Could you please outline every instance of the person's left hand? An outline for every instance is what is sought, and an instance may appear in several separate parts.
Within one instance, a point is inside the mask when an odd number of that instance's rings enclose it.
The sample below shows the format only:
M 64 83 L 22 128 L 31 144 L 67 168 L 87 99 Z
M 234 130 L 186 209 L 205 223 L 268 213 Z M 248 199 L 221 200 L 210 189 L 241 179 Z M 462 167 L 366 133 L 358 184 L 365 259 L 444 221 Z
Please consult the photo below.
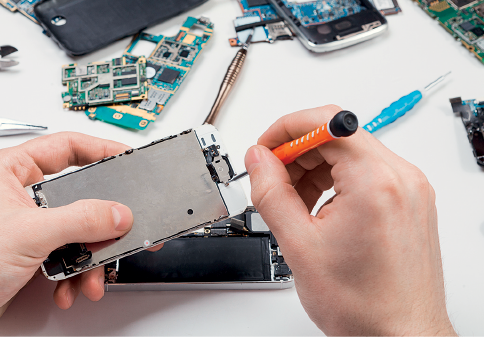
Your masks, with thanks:
M 92 137 L 82 134 L 66 132 L 37 138 L 15 147 L 0 150 L 0 229 L 2 233 L 0 237 L 0 310 L 0 316 L 20 289 L 26 285 L 38 271 L 39 267 L 51 252 L 64 244 L 76 242 L 98 242 L 120 237 L 129 231 L 133 222 L 133 215 L 128 207 L 113 201 L 97 200 L 82 200 L 63 207 L 46 209 L 38 208 L 24 187 L 44 180 L 44 175 L 55 174 L 70 166 L 83 166 L 123 152 L 130 148 L 124 144 Z M 59 282 L 54 292 L 54 300 L 61 309 L 70 308 L 81 290 L 86 297 L 93 301 L 101 299 L 104 294 L 104 268 L 100 267 Z M 150 249 L 154 250 L 161 249 L 161 245 Z

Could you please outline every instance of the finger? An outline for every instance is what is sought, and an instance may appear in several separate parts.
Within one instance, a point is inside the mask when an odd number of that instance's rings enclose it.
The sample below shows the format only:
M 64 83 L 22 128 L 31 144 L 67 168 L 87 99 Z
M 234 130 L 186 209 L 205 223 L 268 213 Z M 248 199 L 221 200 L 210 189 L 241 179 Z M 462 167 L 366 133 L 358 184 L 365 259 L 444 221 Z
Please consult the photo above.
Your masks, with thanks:
M 81 279 L 81 288 L 82 292 L 86 297 L 92 301 L 99 301 L 104 295 L 104 282 L 105 278 L 104 273 L 104 267 L 102 266 L 97 268 L 96 268 L 83 273 L 80 275 Z
M 161 243 L 161 244 L 151 247 L 145 250 L 152 252 L 154 252 L 158 251 L 163 248 L 164 244 L 165 243 Z
M 59 308 L 65 310 L 70 308 L 73 304 L 80 292 L 80 276 L 75 276 L 58 282 L 55 290 L 53 296 L 55 302 Z
M 120 237 L 127 233 L 131 228 L 133 221 L 133 216 L 131 210 L 126 206 L 112 201 L 96 200 L 81 200 L 63 207 L 31 210 L 25 213 L 28 217 L 28 221 L 24 221 L 24 226 L 19 230 L 24 244 L 21 248 L 27 256 L 46 257 L 50 252 L 63 245 L 75 242 L 84 243 L 99 242 Z
M 342 110 L 339 106 L 333 105 L 328 105 L 326 106 L 301 111 L 286 115 L 277 120 L 258 140 L 258 145 L 262 145 L 272 149 L 286 142 L 288 142 L 298 138 L 323 125 L 331 119 L 335 115 Z
M 38 178 L 40 173 L 47 174 L 57 173 L 70 166 L 81 166 L 89 164 L 110 156 L 116 155 L 130 148 L 127 145 L 78 133 L 66 132 L 36 138 L 21 145 L 17 148 L 27 155 L 27 158 L 23 157 L 22 160 L 27 162 L 29 157 L 32 161 L 25 166 L 28 167 L 38 167 L 34 177 Z M 34 182 L 20 181 L 25 185 Z M 30 177 L 24 175 L 21 177 L 25 180 Z
M 325 162 L 312 170 L 307 172 L 298 182 L 295 186 L 296 190 L 308 208 L 309 212 L 313 212 L 312 211 L 317 202 L 321 197 L 324 191 L 330 190 L 334 183 L 331 175 L 331 171 L 332 167 Z
M 262 146 L 253 146 L 248 151 L 245 158 L 245 162 L 247 170 L 250 175 L 251 185 L 251 194 L 254 205 L 262 217 L 278 240 L 285 241 L 289 239 L 296 241 L 296 234 L 292 235 L 301 224 L 306 224 L 311 223 L 311 217 L 306 206 L 293 187 L 288 173 L 283 163 L 268 149 Z

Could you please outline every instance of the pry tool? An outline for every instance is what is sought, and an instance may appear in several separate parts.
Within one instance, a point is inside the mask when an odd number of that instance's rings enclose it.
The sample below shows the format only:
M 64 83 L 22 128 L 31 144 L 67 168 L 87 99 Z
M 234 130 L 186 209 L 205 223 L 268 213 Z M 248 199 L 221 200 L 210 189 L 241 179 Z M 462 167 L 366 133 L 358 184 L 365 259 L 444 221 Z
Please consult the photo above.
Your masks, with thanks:
M 11 135 L 22 134 L 36 131 L 40 131 L 47 130 L 47 127 L 43 126 L 39 126 L 12 120 L 8 119 L 0 118 L 0 136 L 7 136 Z
M 448 72 L 447 74 L 441 76 L 426 86 L 422 89 L 416 90 L 407 95 L 402 97 L 398 100 L 385 109 L 376 117 L 369 123 L 362 128 L 371 133 L 373 133 L 383 127 L 392 123 L 404 115 L 414 107 L 430 90 L 438 85 L 444 81 L 444 79 L 452 72 Z
M 11 67 L 19 64 L 17 63 L 19 62 L 9 59 L 4 59 L 4 57 L 18 51 L 15 47 L 7 45 L 3 46 L 0 46 L 0 69 Z
M 319 146 L 335 139 L 342 137 L 348 137 L 355 133 L 358 127 L 358 120 L 355 114 L 349 111 L 342 111 L 337 114 L 327 123 L 313 131 L 295 140 L 283 144 L 271 150 L 285 165 L 287 165 L 295 161 L 298 157 Z M 249 174 L 245 171 L 237 175 L 227 182 L 227 185 L 248 175 Z
M 212 124 L 217 116 L 223 104 L 231 91 L 234 84 L 241 70 L 246 58 L 248 49 L 254 32 L 253 28 L 246 41 L 243 45 L 239 50 L 229 66 L 226 73 L 221 85 L 217 96 L 212 108 L 210 112 L 206 118 L 203 124 Z

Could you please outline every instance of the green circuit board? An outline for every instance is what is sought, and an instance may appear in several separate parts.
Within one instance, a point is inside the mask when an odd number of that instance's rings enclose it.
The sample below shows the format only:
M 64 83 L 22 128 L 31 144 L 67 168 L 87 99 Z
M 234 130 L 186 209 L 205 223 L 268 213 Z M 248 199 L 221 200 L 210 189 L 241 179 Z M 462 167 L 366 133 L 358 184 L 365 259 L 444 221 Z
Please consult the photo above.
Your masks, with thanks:
M 85 112 L 88 117 L 127 128 L 142 130 L 146 128 L 151 121 L 152 123 L 165 107 L 171 98 L 177 91 L 186 77 L 201 52 L 213 34 L 213 24 L 205 17 L 198 18 L 188 17 L 186 21 L 175 36 L 171 37 L 160 35 L 156 36 L 144 33 L 137 34 L 125 51 L 123 56 L 127 65 L 137 63 L 141 57 L 132 53 L 138 41 L 148 41 L 153 43 L 154 49 L 146 60 L 146 78 L 148 85 L 147 97 L 141 101 L 112 105 L 91 107 Z
M 126 58 L 122 57 L 105 62 L 96 62 L 85 65 L 70 64 L 62 67 L 62 83 L 67 86 L 67 91 L 61 94 L 64 102 L 64 108 L 74 110 L 84 110 L 89 107 L 117 103 L 139 101 L 147 98 L 148 85 L 146 79 L 146 58 L 140 56 L 134 64 L 127 64 Z
M 415 0 L 424 11 L 428 13 L 431 17 L 435 19 L 453 36 L 462 43 L 462 45 L 475 55 L 484 64 L 484 1 L 480 0 Z

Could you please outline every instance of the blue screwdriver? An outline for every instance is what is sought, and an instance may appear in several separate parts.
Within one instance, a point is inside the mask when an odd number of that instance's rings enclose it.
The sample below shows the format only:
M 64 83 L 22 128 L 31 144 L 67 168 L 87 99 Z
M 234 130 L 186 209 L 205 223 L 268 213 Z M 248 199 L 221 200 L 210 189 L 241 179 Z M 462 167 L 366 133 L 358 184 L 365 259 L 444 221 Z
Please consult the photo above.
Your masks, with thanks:
M 407 95 L 402 97 L 398 100 L 385 109 L 376 117 L 369 123 L 363 127 L 367 132 L 373 133 L 383 127 L 392 123 L 396 120 L 404 115 L 409 111 L 423 98 L 426 93 L 436 86 L 443 82 L 444 80 L 451 72 L 449 72 L 446 74 L 441 76 L 426 86 L 421 90 L 416 90 Z

